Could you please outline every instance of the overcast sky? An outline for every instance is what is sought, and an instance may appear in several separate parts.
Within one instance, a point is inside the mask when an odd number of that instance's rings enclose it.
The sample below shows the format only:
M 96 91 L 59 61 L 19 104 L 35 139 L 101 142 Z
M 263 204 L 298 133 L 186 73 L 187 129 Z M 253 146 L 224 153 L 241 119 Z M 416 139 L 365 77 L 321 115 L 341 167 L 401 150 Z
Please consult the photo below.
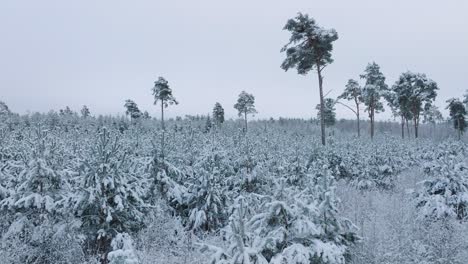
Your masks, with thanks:
M 217 100 L 223 105 L 229 118 L 237 115 L 232 106 L 242 90 L 255 94 L 258 117 L 309 117 L 316 114 L 315 107 L 319 99 L 316 75 L 300 76 L 294 71 L 284 72 L 279 66 L 286 55 L 279 52 L 290 36 L 282 28 L 287 20 L 300 11 L 314 17 L 321 26 L 338 30 L 339 38 L 334 45 L 334 63 L 326 68 L 324 88 L 333 97 L 338 96 L 349 78 L 358 78 L 369 61 L 375 61 L 380 65 L 389 85 L 393 84 L 400 73 L 407 70 L 425 73 L 439 84 L 440 89 L 436 105 L 445 108 L 445 100 L 451 97 L 460 97 L 468 86 L 468 1 L 412 0 L 295 1 L 249 0 L 223 1 L 217 0 L 179 1 L 175 0 L 131 1 L 103 0 L 57 1 L 43 0 L 39 1 L 1 0 L 0 8 L 0 99 L 6 102 L 12 111 L 21 113 L 54 110 L 69 106 L 77 112 L 85 103 L 93 114 L 124 114 L 124 99 L 134 99 L 142 110 L 147 110 L 152 115 L 160 115 L 153 103 L 151 89 L 158 76 L 164 76 L 169 82 L 180 104 L 169 108 L 167 115 L 208 114 Z M 338 117 L 352 118 L 353 114 L 344 108 L 338 106 Z M 390 114 L 388 109 L 385 114 L 379 114 L 380 119 L 388 119 Z

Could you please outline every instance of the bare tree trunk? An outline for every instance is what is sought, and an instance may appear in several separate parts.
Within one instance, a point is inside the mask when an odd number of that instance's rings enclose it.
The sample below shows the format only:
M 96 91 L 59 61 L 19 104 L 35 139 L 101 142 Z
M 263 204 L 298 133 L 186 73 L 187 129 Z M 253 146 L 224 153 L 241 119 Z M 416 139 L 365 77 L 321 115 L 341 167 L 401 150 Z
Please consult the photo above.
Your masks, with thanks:
M 460 118 L 457 118 L 458 127 L 457 131 L 458 129 L 458 140 L 462 139 L 461 138 L 461 131 L 460 122 Z
M 418 138 L 418 124 L 416 120 L 414 120 L 415 138 Z
M 357 125 L 358 137 L 360 137 L 360 117 L 358 112 L 357 117 Z
M 317 71 L 319 83 L 320 103 L 320 115 L 321 135 L 321 141 L 323 146 L 327 145 L 326 144 L 325 131 L 324 112 L 324 105 L 323 86 L 323 76 L 322 78 L 320 67 L 318 63 L 317 65 Z
M 356 110 L 357 120 L 357 127 L 358 137 L 360 137 L 360 118 L 359 105 L 356 99 L 355 100 L 356 104 L 356 108 L 357 112 Z
M 164 157 L 165 139 L 165 132 L 164 115 L 164 101 L 161 100 L 161 119 L 162 129 L 161 146 L 161 154 L 162 160 L 164 163 Z
M 410 135 L 409 122 L 407 118 L 405 118 L 405 120 L 407 131 L 407 135 L 409 139 L 410 137 Z
M 244 117 L 245 125 L 245 133 L 247 133 L 247 127 L 248 123 L 247 118 L 247 112 L 245 112 L 244 115 L 245 119 Z
M 415 132 L 415 138 L 418 138 L 419 121 L 419 117 L 415 114 L 413 119 Z
M 404 129 L 405 121 L 404 123 L 404 118 L 402 115 L 401 122 L 401 134 L 403 140 L 404 138 Z
M 371 139 L 375 138 L 374 137 L 374 116 L 375 112 L 374 111 L 374 107 L 371 108 L 370 120 L 371 124 L 370 129 Z

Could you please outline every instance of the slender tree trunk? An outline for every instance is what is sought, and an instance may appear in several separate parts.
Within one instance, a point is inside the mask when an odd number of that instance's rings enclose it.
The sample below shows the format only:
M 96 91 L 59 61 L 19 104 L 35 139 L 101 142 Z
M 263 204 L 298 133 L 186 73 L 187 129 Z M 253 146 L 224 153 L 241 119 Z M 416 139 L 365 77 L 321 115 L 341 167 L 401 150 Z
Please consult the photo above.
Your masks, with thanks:
M 360 120 L 359 111 L 357 114 L 357 127 L 358 137 L 360 137 Z
M 457 118 L 458 128 L 458 140 L 462 139 L 461 138 L 461 131 L 460 122 L 460 118 Z
M 161 146 L 161 153 L 162 161 L 164 162 L 165 138 L 165 132 L 164 115 L 164 101 L 161 100 L 161 119 L 162 129 Z
M 414 128 L 415 138 L 418 138 L 418 126 L 416 118 L 413 118 Z
M 370 110 L 371 111 L 370 114 L 370 120 L 371 124 L 370 125 L 370 129 L 371 139 L 375 138 L 374 137 L 374 116 L 375 112 L 373 104 Z
M 401 134 L 403 140 L 404 138 L 404 129 L 405 121 L 404 123 L 404 118 L 402 115 L 401 120 Z
M 406 117 L 405 119 L 407 131 L 407 135 L 409 139 L 410 137 L 410 132 L 409 125 L 409 121 Z
M 321 135 L 321 141 L 323 146 L 327 145 L 326 144 L 325 131 L 324 112 L 323 84 L 323 76 L 322 78 L 320 67 L 318 63 L 317 66 L 317 72 L 319 83 L 320 103 L 320 115 Z
M 419 121 L 419 117 L 418 114 L 414 114 L 414 118 L 413 118 L 415 133 L 415 138 L 418 138 Z
M 245 112 L 244 115 L 245 119 L 244 117 L 245 125 L 245 133 L 247 133 L 247 127 L 248 123 L 247 118 L 247 112 Z
M 357 127 L 358 137 L 360 137 L 360 115 L 359 104 L 356 98 L 355 97 L 356 109 L 357 123 Z

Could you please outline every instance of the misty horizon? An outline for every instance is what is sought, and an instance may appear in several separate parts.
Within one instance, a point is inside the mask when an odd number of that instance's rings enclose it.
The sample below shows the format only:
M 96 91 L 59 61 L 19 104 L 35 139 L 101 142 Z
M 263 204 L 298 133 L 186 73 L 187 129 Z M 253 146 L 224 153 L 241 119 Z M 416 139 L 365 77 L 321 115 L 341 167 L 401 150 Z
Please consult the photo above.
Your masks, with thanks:
M 119 2 L 102 2 L 82 1 L 70 4 L 57 1 L 24 2 L 6 1 L 0 11 L 0 31 L 4 40 L 0 45 L 1 54 L 0 69 L 1 100 L 5 101 L 12 111 L 17 113 L 58 111 L 66 106 L 77 112 L 86 104 L 94 115 L 124 115 L 124 100 L 133 99 L 143 111 L 148 111 L 151 116 L 159 116 L 159 110 L 153 103 L 151 89 L 158 76 L 165 76 L 180 104 L 167 110 L 167 117 L 210 114 L 215 102 L 221 102 L 228 118 L 237 118 L 236 112 L 233 106 L 239 93 L 244 90 L 255 95 L 258 113 L 254 118 L 306 118 L 317 117 L 315 107 L 318 102 L 317 78 L 314 72 L 302 77 L 293 70 L 285 72 L 279 66 L 286 56 L 279 50 L 288 42 L 288 33 L 282 30 L 287 20 L 298 12 L 308 13 L 323 27 L 337 29 L 339 38 L 334 44 L 333 56 L 334 62 L 324 70 L 324 90 L 334 99 L 342 92 L 348 79 L 352 78 L 362 82 L 359 78 L 368 62 L 376 61 L 387 79 L 386 83 L 391 86 L 400 74 L 408 70 L 424 73 L 438 83 L 440 89 L 435 103 L 447 118 L 446 100 L 452 97 L 460 97 L 466 89 L 466 64 L 468 40 L 468 23 L 464 16 L 468 6 L 467 2 L 445 3 L 437 1 L 395 1 L 377 4 L 371 1 L 312 3 L 308 1 L 296 1 L 285 3 L 256 2 L 247 4 L 243 1 L 221 5 L 215 1 L 158 3 L 150 1 L 132 5 Z M 337 106 L 337 118 L 354 119 L 354 114 L 342 106 Z M 393 119 L 387 106 L 386 111 L 375 116 L 377 120 Z M 422 13 L 415 20 L 414 12 Z

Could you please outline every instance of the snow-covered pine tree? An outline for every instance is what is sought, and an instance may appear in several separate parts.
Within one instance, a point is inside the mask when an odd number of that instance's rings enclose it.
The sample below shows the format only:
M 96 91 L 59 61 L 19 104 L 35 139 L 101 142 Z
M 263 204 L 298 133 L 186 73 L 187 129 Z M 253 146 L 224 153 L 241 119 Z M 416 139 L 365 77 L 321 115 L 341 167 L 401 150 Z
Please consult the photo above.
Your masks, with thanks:
M 335 194 L 336 185 L 334 177 L 328 169 L 324 168 L 322 173 L 319 176 L 318 183 L 315 187 L 318 195 L 318 223 L 321 228 L 322 233 L 321 235 L 323 244 L 319 243 L 316 249 L 321 252 L 315 256 L 325 263 L 340 263 L 338 260 L 345 257 L 346 253 L 346 248 L 357 242 L 358 238 L 356 234 L 352 230 L 354 227 L 352 223 L 348 219 L 344 218 L 339 215 L 338 206 L 340 202 L 339 198 Z M 330 255 L 326 255 L 332 252 L 336 253 L 335 256 Z M 330 259 L 336 259 L 333 261 Z
M 155 106 L 159 101 L 161 105 L 161 116 L 162 128 L 164 131 L 164 108 L 167 108 L 169 105 L 178 104 L 178 102 L 172 93 L 172 89 L 169 86 L 168 82 L 165 78 L 161 77 L 158 77 L 158 80 L 154 82 L 154 86 L 152 90 L 152 91 L 154 98 L 154 102 Z
M 458 99 L 453 98 L 448 100 L 447 101 L 448 105 L 445 109 L 449 109 L 450 115 L 450 117 L 453 122 L 454 128 L 457 130 L 458 134 L 458 139 L 460 139 L 462 134 L 464 133 L 468 125 L 466 121 L 467 110 L 466 109 L 462 102 Z
M 252 217 L 247 224 L 254 234 L 253 246 L 259 249 L 263 256 L 271 263 L 277 264 L 290 263 L 310 264 L 321 263 L 334 263 L 338 264 L 345 263 L 345 258 L 347 247 L 355 242 L 358 237 L 351 231 L 352 225 L 347 219 L 342 218 L 338 215 L 337 206 L 338 200 L 335 196 L 332 178 L 322 176 L 321 185 L 315 191 L 311 185 L 305 190 L 300 191 L 293 187 L 282 188 L 277 197 L 272 197 L 261 205 L 263 210 Z
M 214 107 L 213 110 L 213 117 L 215 125 L 219 127 L 225 121 L 224 114 L 224 109 L 220 103 L 218 102 L 217 102 Z
M 76 113 L 72 111 L 69 106 L 67 106 L 63 109 L 60 109 L 59 111 L 59 115 L 64 116 L 71 116 L 75 114 Z
M 357 81 L 352 79 L 349 79 L 342 94 L 337 98 L 337 100 L 342 99 L 350 100 L 354 101 L 355 107 L 355 109 L 351 108 L 346 105 L 345 106 L 351 110 L 356 115 L 357 121 L 357 126 L 358 138 L 360 135 L 360 105 L 362 102 L 362 89 Z M 339 101 L 336 102 L 339 103 Z
M 243 116 L 244 118 L 244 132 L 247 133 L 247 126 L 248 122 L 247 118 L 248 114 L 253 114 L 257 113 L 256 109 L 255 108 L 255 97 L 251 94 L 248 93 L 244 91 L 242 91 L 239 95 L 237 102 L 234 106 L 234 108 L 238 111 L 238 115 L 239 117 Z
M 0 101 L 0 116 L 3 116 L 11 114 L 11 110 L 10 112 L 8 105 L 7 107 L 7 104 L 2 101 Z
M 374 137 L 375 123 L 375 114 L 384 111 L 383 105 L 380 101 L 381 98 L 385 93 L 388 87 L 385 83 L 385 77 L 380 70 L 380 66 L 374 62 L 368 64 L 364 72 L 364 74 L 360 75 L 360 78 L 365 79 L 366 82 L 362 90 L 362 94 L 363 102 L 366 107 L 365 111 L 367 111 L 369 115 L 370 121 L 370 133 L 372 139 Z
M 107 259 L 108 257 L 109 264 L 136 264 L 140 263 L 136 254 L 133 247 L 133 242 L 129 234 L 125 233 L 118 233 L 112 240 L 111 245 L 113 250 L 108 254 Z
M 435 219 L 439 219 L 449 217 L 455 218 L 460 220 L 468 218 L 468 161 L 466 158 L 466 150 L 455 155 L 451 154 L 444 154 L 437 159 L 424 165 L 424 170 L 430 178 L 422 182 L 423 186 L 422 190 L 417 195 L 417 205 L 420 209 L 423 216 Z
M 132 121 L 136 120 L 142 116 L 142 114 L 137 105 L 133 100 L 127 99 L 125 102 L 124 106 L 126 109 L 126 115 L 130 116 L 130 117 Z
M 159 102 L 161 106 L 161 126 L 162 130 L 161 139 L 161 147 L 160 156 L 163 162 L 165 161 L 165 133 L 164 112 L 164 108 L 167 108 L 169 105 L 178 104 L 178 102 L 174 96 L 167 80 L 162 77 L 158 77 L 158 80 L 154 82 L 154 87 L 152 88 L 152 92 L 154 99 L 154 106 Z
M 409 72 L 402 73 L 397 81 L 392 87 L 392 92 L 396 95 L 396 99 L 400 108 L 400 112 L 404 112 L 405 108 L 410 113 L 413 120 L 415 138 L 418 138 L 418 131 L 420 120 L 420 115 L 423 111 L 425 109 L 429 108 L 436 97 L 438 88 L 437 84 L 426 76 L 425 74 L 415 73 L 407 71 Z
M 6 233 L 2 235 L 2 243 L 8 247 L 5 262 L 26 263 L 50 263 L 64 261 L 68 263 L 80 263 L 81 259 L 78 250 L 78 241 L 71 231 L 74 223 L 67 221 L 67 213 L 63 210 L 66 193 L 70 190 L 67 180 L 66 173 L 59 165 L 57 157 L 60 153 L 60 147 L 56 140 L 50 136 L 48 132 L 39 127 L 34 130 L 34 137 L 30 148 L 30 153 L 23 153 L 26 159 L 24 165 L 16 163 L 17 169 L 12 170 L 13 173 L 19 172 L 13 180 L 17 183 L 10 184 L 8 188 L 14 188 L 0 202 L 0 209 L 6 217 L 2 221 L 9 221 L 9 227 Z M 66 256 L 73 251 L 76 256 Z
M 208 115 L 205 122 L 204 132 L 206 133 L 210 132 L 213 125 L 213 122 L 210 116 L 211 115 Z
M 200 230 L 211 231 L 216 230 L 224 226 L 227 219 L 227 214 L 226 210 L 228 197 L 227 190 L 227 184 L 230 175 L 234 174 L 226 163 L 223 153 L 214 144 L 204 149 L 206 150 L 202 154 L 202 158 L 193 166 L 194 178 L 189 185 L 188 205 L 189 211 L 188 227 L 193 230 Z
M 85 118 L 89 117 L 90 116 L 90 112 L 89 108 L 85 105 L 83 105 L 83 106 L 80 112 L 81 112 L 82 117 Z
M 143 199 L 145 178 L 135 172 L 134 167 L 139 165 L 134 164 L 120 144 L 117 136 L 112 135 L 106 127 L 100 129 L 95 144 L 89 152 L 87 156 L 83 157 L 80 165 L 79 184 L 76 194 L 72 199 L 76 216 L 81 219 L 81 231 L 86 235 L 90 253 L 99 255 L 102 262 L 106 264 L 107 254 L 111 248 L 111 240 L 119 233 L 127 232 L 131 233 L 140 230 L 143 226 L 143 220 L 147 205 Z
M 294 19 L 289 19 L 283 29 L 292 33 L 288 43 L 281 50 L 281 52 L 286 52 L 286 58 L 281 65 L 282 69 L 286 70 L 293 68 L 297 69 L 298 74 L 305 75 L 310 71 L 315 69 L 318 74 L 320 102 L 321 107 L 320 112 L 324 113 L 325 104 L 323 90 L 323 79 L 322 72 L 325 67 L 333 62 L 332 56 L 333 44 L 338 38 L 337 32 L 333 29 L 328 30 L 318 26 L 315 20 L 306 14 L 299 13 Z M 321 137 L 322 145 L 326 145 L 325 134 L 325 124 L 321 118 Z
M 206 251 L 210 251 L 214 252 L 211 257 L 210 264 L 268 264 L 268 262 L 261 253 L 259 248 L 254 247 L 252 243 L 253 237 L 251 232 L 248 228 L 246 222 L 249 215 L 249 206 L 246 200 L 243 196 L 238 196 L 233 205 L 232 213 L 229 219 L 229 224 L 225 229 L 227 244 L 227 249 L 219 246 L 208 245 L 206 244 L 201 248 L 202 252 Z

